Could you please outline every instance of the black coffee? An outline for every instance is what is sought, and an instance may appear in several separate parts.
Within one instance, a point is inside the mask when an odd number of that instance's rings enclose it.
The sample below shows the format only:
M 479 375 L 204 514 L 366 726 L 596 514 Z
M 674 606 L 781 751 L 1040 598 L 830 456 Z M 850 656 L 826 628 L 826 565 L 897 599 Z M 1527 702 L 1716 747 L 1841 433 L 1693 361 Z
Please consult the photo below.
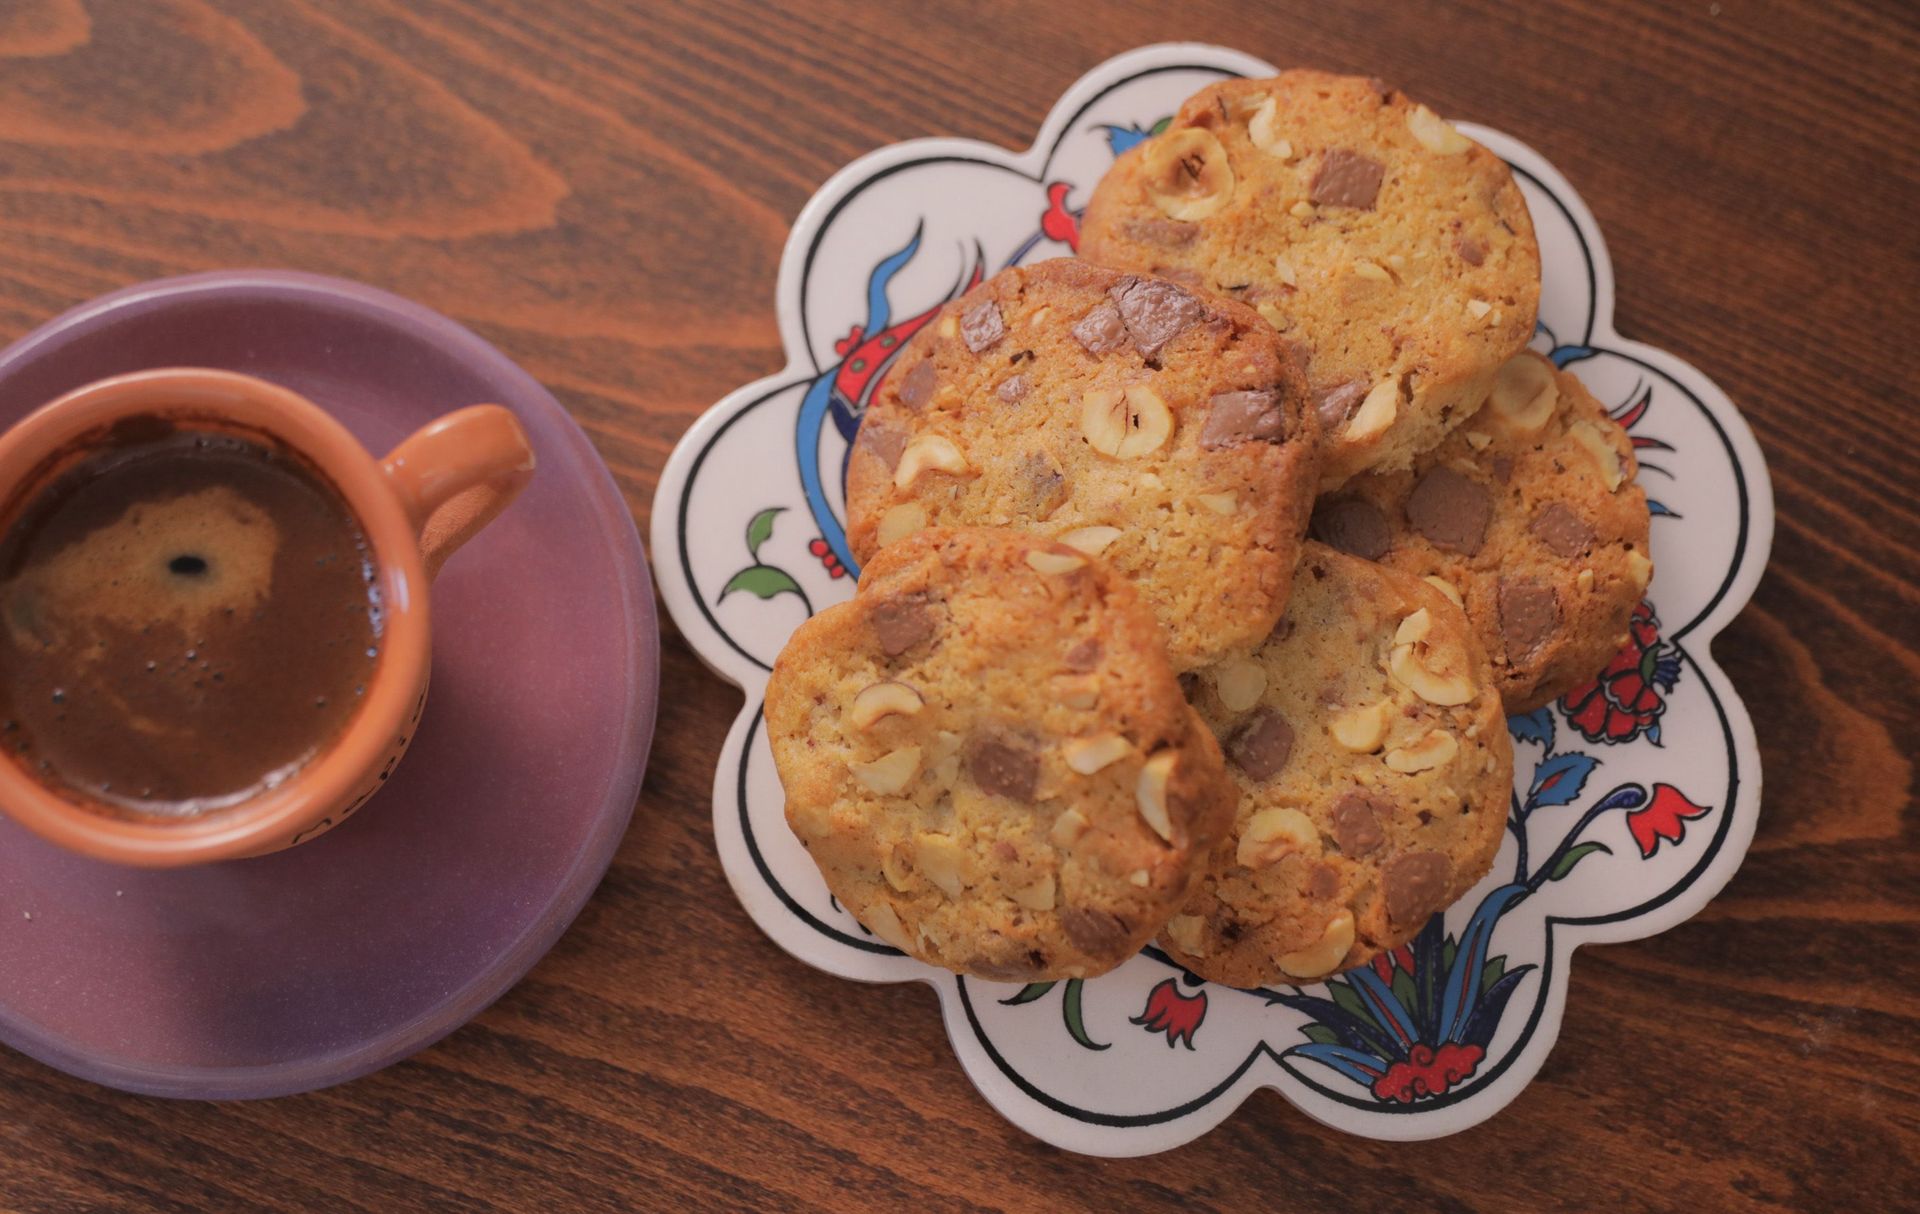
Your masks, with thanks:
M 278 784 L 326 749 L 358 710 L 378 662 L 383 617 L 367 540 L 343 499 L 303 460 L 269 441 L 152 418 L 121 424 L 85 457 L 29 496 L 0 540 L 0 739 L 47 788 L 92 806 L 131 815 L 181 817 L 231 804 Z

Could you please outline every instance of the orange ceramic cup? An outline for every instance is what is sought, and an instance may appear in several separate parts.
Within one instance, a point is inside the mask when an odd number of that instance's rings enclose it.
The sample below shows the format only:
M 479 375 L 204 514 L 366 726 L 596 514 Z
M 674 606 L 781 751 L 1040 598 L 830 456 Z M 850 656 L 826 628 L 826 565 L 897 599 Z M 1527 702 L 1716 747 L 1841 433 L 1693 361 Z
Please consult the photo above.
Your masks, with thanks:
M 179 866 L 268 853 L 311 840 L 353 814 L 372 796 L 405 751 L 425 701 L 430 665 L 429 582 L 446 558 L 508 505 L 533 474 L 534 455 L 513 413 L 497 405 L 477 405 L 448 414 L 411 435 L 382 460 L 374 457 L 325 411 L 296 393 L 251 376 L 216 370 L 176 367 L 117 376 L 82 387 L 37 410 L 0 437 L 0 524 L 9 525 L 23 504 L 60 469 L 87 453 L 89 437 L 130 416 L 162 416 L 263 435 L 306 457 L 338 490 L 357 518 L 372 549 L 386 617 L 381 652 L 365 700 L 342 732 L 291 779 L 236 806 L 181 820 L 127 819 L 84 807 L 41 785 L 7 756 L 0 756 L 0 812 L 57 844 L 98 859 L 148 867 Z

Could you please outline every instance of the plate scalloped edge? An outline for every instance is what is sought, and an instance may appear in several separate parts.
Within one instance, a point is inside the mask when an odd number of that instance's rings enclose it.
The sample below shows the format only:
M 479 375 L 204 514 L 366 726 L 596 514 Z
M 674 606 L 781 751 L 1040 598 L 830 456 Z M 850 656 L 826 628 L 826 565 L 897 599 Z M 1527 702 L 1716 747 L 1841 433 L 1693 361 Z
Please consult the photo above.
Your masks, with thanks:
M 1204 1134 L 1260 1087 L 1274 1087 L 1309 1116 L 1346 1131 L 1386 1140 L 1426 1139 L 1466 1130 L 1505 1107 L 1539 1071 L 1557 1035 L 1574 948 L 1655 935 L 1698 912 L 1739 867 L 1757 819 L 1761 775 L 1750 719 L 1707 647 L 1753 594 L 1771 545 L 1774 506 L 1763 457 L 1745 421 L 1716 385 L 1680 358 L 1614 333 L 1612 268 L 1594 218 L 1562 176 L 1533 149 L 1486 127 L 1462 128 L 1513 164 L 1539 226 L 1547 280 L 1536 347 L 1577 372 L 1631 430 L 1647 476 L 1660 475 L 1654 549 L 1663 622 L 1648 603 L 1635 625 L 1632 661 L 1552 708 L 1512 720 L 1518 767 L 1509 830 L 1492 876 L 1385 965 L 1311 987 L 1241 992 L 1198 982 L 1150 949 L 1102 979 L 1018 988 L 960 978 L 910 960 L 874 940 L 832 902 L 785 825 L 758 714 L 769 662 L 800 618 L 851 593 L 835 476 L 863 403 L 896 348 L 933 309 L 896 320 L 888 297 L 911 290 L 936 308 L 989 266 L 1071 250 L 1073 199 L 1109 157 L 1208 77 L 1272 74 L 1272 66 L 1237 51 L 1195 44 L 1163 44 L 1129 51 L 1094 68 L 1066 91 L 1024 153 L 964 139 L 921 139 L 878 149 L 833 174 L 802 210 L 784 249 L 776 292 L 786 369 L 731 393 L 692 425 L 669 459 L 655 497 L 651 545 L 662 599 L 696 654 L 748 697 L 722 748 L 714 788 L 715 841 L 731 886 L 753 919 L 777 944 L 806 963 L 861 982 L 926 981 L 938 991 L 949 1036 L 968 1076 L 1002 1115 L 1046 1142 L 1081 1153 L 1117 1157 L 1166 1150 Z M 1581 795 L 1601 766 L 1634 776 L 1604 795 Z M 1119 122 L 1082 122 L 1100 104 L 1125 110 Z M 923 214 L 890 223 L 903 193 Z M 976 174 L 964 192 L 940 174 Z M 1458 997 L 1422 994 L 1455 983 Z M 788 520 L 812 524 L 809 541 Z

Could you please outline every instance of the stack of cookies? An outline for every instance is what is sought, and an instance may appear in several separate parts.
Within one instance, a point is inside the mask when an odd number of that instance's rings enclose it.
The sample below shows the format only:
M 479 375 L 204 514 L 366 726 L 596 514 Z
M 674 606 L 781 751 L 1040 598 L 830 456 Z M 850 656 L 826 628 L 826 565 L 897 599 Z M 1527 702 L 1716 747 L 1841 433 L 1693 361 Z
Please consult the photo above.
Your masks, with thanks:
M 1425 108 L 1375 81 L 1301 71 L 1210 86 L 1187 101 L 1165 131 L 1119 158 L 1089 200 L 1078 259 L 1010 268 L 957 299 L 905 346 L 870 406 L 848 465 L 849 541 L 865 569 L 855 598 L 804 623 L 776 662 L 765 711 L 791 824 L 842 905 L 883 941 L 932 964 L 1002 982 L 1096 976 L 1153 941 L 1196 975 L 1236 986 L 1312 982 L 1405 942 L 1486 874 L 1503 835 L 1513 762 L 1503 716 L 1546 704 L 1599 669 L 1619 646 L 1649 578 L 1648 514 L 1629 440 L 1578 381 L 1527 350 L 1539 294 L 1539 254 L 1525 203 L 1504 164 Z

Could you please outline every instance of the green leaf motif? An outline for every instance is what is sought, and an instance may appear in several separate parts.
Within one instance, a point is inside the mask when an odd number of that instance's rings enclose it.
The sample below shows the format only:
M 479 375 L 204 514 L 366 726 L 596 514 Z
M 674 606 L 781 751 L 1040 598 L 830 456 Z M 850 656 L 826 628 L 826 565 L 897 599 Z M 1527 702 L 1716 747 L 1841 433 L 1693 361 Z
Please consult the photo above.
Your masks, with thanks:
M 1083 979 L 1068 979 L 1063 1004 L 1063 1016 L 1067 1029 L 1077 1043 L 1090 1050 L 1107 1050 L 1111 1043 L 1103 1044 L 1094 1042 L 1087 1033 L 1082 1012 L 1082 997 Z
M 1390 988 L 1393 994 L 1411 1014 L 1418 1010 L 1418 997 L 1412 977 L 1403 969 L 1396 966 Z
M 783 570 L 773 566 L 755 564 L 742 569 L 729 580 L 719 595 L 720 601 L 736 590 L 749 592 L 764 601 L 783 593 L 801 594 L 801 590 L 796 581 Z
M 1369 1023 L 1374 1023 L 1374 1016 L 1366 1007 L 1357 993 L 1345 981 L 1335 981 L 1328 984 L 1329 992 L 1336 1003 L 1345 1010 Z
M 1156 121 L 1149 130 L 1149 134 L 1155 136 L 1162 134 L 1168 129 L 1173 118 L 1173 115 L 1167 115 Z
M 1334 1030 L 1324 1025 L 1315 1023 L 1303 1026 L 1302 1033 L 1312 1042 L 1327 1045 L 1334 1045 L 1341 1044 L 1339 1034 Z
M 1487 991 L 1505 975 L 1506 959 L 1503 955 L 1490 958 L 1485 964 L 1482 971 L 1480 993 Z
M 1610 847 L 1598 842 L 1587 842 L 1569 849 L 1554 865 L 1549 877 L 1550 880 L 1557 881 L 1567 876 L 1582 859 L 1596 851 L 1612 855 Z
M 1032 1002 L 1042 997 L 1057 984 L 1053 981 L 1029 983 L 1013 996 L 1000 1001 L 1003 1005 L 1016 1006 Z
M 751 557 L 757 562 L 759 548 L 772 536 L 774 517 L 785 511 L 786 507 L 770 507 L 757 512 L 750 521 L 746 530 L 746 543 Z

